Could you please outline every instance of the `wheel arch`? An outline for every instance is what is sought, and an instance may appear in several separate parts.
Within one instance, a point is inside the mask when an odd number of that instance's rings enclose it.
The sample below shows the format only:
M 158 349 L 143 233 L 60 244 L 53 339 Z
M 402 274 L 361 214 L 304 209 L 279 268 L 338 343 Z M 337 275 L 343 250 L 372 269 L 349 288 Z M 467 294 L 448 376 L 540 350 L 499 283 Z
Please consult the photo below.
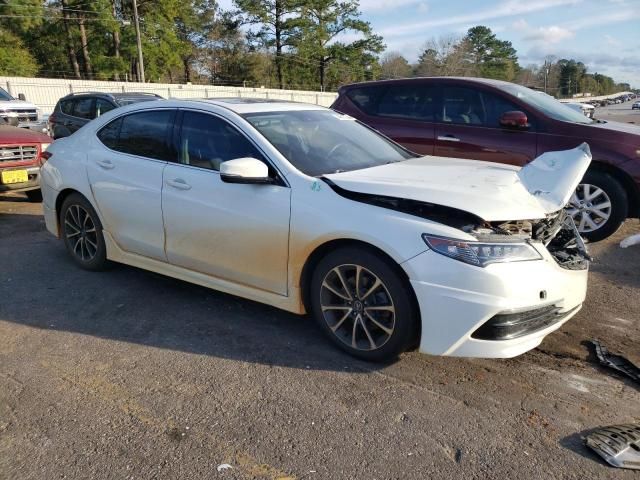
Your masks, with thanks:
M 102 222 L 102 219 L 99 212 L 95 207 L 93 203 L 90 198 L 89 198 L 79 190 L 72 188 L 63 188 L 58 194 L 55 201 L 55 205 L 56 219 L 59 233 L 61 228 L 60 219 L 61 207 L 66 198 L 73 194 L 77 194 L 83 197 L 95 210 L 99 220 L 104 225 Z
M 627 195 L 629 217 L 638 218 L 640 214 L 640 192 L 631 176 L 621 169 L 608 163 L 596 160 L 593 160 L 589 170 L 591 171 L 595 171 L 608 174 L 621 184 Z
M 414 290 L 410 283 L 408 275 L 404 269 L 388 254 L 378 247 L 362 240 L 350 239 L 333 239 L 319 245 L 314 249 L 308 257 L 300 273 L 300 289 L 302 304 L 307 312 L 311 312 L 310 301 L 311 278 L 316 265 L 331 251 L 340 248 L 356 246 L 367 250 L 378 255 L 388 263 L 398 274 L 408 291 L 417 315 L 416 322 L 416 347 L 421 337 L 420 307 Z

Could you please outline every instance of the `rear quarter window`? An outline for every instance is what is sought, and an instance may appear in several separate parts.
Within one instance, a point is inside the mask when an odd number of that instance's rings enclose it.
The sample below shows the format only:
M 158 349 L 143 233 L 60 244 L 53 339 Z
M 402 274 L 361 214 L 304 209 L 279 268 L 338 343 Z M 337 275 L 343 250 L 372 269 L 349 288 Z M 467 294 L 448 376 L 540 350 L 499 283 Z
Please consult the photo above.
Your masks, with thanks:
M 154 110 L 152 111 L 143 111 L 132 113 L 114 120 L 101 129 L 98 133 L 98 137 L 103 144 L 112 149 L 124 153 L 159 160 L 172 161 L 176 160 L 177 155 L 168 138 L 169 131 L 173 126 L 174 110 Z
M 98 139 L 106 146 L 111 149 L 117 149 L 117 144 L 122 123 L 122 116 L 103 127 L 97 134 Z
M 362 87 L 348 90 L 346 95 L 360 110 L 369 115 L 375 115 L 377 108 L 378 99 L 384 87 Z
M 73 101 L 71 100 L 67 100 L 65 101 L 61 101 L 60 104 L 60 110 L 63 114 L 70 115 L 72 114 L 73 108 Z

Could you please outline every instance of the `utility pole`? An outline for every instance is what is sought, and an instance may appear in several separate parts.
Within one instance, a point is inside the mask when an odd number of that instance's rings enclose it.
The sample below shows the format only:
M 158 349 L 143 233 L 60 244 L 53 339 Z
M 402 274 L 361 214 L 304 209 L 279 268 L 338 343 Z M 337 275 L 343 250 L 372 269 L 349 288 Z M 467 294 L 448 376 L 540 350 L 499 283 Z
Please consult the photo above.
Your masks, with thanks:
M 544 69 L 544 93 L 547 93 L 548 77 L 550 70 L 550 64 L 546 59 L 543 67 Z
M 133 12 L 135 27 L 137 44 L 138 56 L 138 81 L 145 83 L 144 63 L 143 58 L 141 39 L 139 21 L 137 6 L 137 0 L 132 0 L 133 6 Z

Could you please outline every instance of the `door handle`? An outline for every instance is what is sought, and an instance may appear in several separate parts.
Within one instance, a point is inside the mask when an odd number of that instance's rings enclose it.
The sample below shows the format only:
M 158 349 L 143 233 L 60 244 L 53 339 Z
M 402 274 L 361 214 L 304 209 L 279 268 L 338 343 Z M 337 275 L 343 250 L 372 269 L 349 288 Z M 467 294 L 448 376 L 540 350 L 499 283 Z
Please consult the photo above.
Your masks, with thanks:
M 105 169 L 112 169 L 116 166 L 109 160 L 95 160 L 97 164 L 101 167 Z
M 446 134 L 448 135 L 439 135 L 437 138 L 437 140 L 443 141 L 458 142 L 460 141 L 460 139 L 450 134 Z
M 182 190 L 190 190 L 192 187 L 184 180 L 180 178 L 175 179 L 171 180 L 166 180 L 166 184 L 172 187 Z

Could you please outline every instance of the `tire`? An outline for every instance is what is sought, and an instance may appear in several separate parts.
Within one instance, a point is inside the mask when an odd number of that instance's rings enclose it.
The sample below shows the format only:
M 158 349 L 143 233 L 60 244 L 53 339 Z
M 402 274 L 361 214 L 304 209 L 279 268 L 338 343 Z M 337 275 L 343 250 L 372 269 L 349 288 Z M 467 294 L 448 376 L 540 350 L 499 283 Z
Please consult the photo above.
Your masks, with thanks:
M 67 250 L 73 259 L 81 268 L 92 271 L 101 271 L 109 264 L 106 257 L 106 246 L 104 240 L 101 223 L 95 211 L 89 202 L 81 194 L 71 194 L 64 200 L 60 212 L 60 230 Z
M 623 186 L 609 174 L 595 170 L 587 172 L 577 189 L 571 201 L 572 205 L 568 209 L 568 213 L 573 217 L 581 236 L 593 242 L 600 241 L 615 233 L 626 219 L 628 212 L 628 201 L 626 192 Z M 596 209 L 597 206 L 610 204 L 609 208 Z M 592 198 L 586 198 L 591 195 L 595 195 L 598 191 L 603 192 Z M 587 219 L 594 223 L 596 227 L 590 226 Z M 601 215 L 609 215 L 606 219 Z
M 27 197 L 29 202 L 34 203 L 41 203 L 43 200 L 42 193 L 40 189 L 36 189 L 38 190 L 34 190 L 26 191 L 25 193 Z
M 369 361 L 390 361 L 414 344 L 418 332 L 417 309 L 408 285 L 397 271 L 397 267 L 380 255 L 361 247 L 344 247 L 331 252 L 320 261 L 313 272 L 310 288 L 310 300 L 311 312 L 320 327 L 338 347 L 356 357 Z M 355 277 L 359 272 L 359 294 L 355 293 Z M 377 278 L 381 284 L 374 288 Z

